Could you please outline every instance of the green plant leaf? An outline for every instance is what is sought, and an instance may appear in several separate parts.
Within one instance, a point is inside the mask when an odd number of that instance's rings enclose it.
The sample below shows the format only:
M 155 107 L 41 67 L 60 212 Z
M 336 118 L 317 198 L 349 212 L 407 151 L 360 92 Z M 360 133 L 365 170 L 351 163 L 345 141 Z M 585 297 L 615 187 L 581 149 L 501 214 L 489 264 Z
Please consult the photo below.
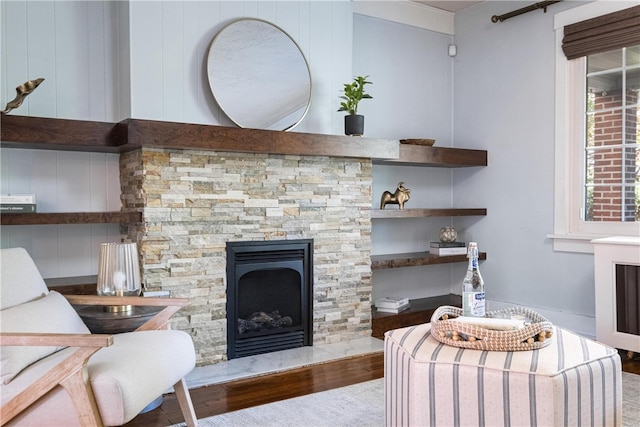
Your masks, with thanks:
M 357 114 L 358 106 L 359 102 L 363 99 L 373 99 L 373 97 L 364 91 L 364 86 L 368 84 L 372 84 L 372 82 L 368 81 L 369 76 L 358 76 L 350 83 L 345 83 L 343 91 L 345 93 L 338 98 L 343 99 L 347 102 L 340 102 L 340 108 L 336 111 L 346 111 L 352 115 Z

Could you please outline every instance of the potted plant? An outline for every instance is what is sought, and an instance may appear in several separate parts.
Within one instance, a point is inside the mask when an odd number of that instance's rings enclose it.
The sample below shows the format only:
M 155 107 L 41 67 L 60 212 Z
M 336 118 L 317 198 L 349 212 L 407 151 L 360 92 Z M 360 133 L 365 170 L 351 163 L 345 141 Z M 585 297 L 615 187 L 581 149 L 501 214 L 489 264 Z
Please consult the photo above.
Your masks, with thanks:
M 364 89 L 365 85 L 373 83 L 367 81 L 368 76 L 358 76 L 350 83 L 345 83 L 343 91 L 345 93 L 339 97 L 344 100 L 340 105 L 339 111 L 345 111 L 349 113 L 345 117 L 345 134 L 359 136 L 363 135 L 364 129 L 364 116 L 357 114 L 359 102 L 363 99 L 372 99 L 372 96 L 366 93 Z

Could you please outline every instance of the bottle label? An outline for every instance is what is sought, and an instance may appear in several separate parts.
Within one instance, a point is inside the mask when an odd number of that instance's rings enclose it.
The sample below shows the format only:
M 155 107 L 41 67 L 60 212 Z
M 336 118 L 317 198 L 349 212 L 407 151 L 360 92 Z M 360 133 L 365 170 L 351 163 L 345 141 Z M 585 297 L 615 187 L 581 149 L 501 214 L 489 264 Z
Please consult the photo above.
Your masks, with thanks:
M 463 316 L 485 317 L 485 292 L 463 292 Z

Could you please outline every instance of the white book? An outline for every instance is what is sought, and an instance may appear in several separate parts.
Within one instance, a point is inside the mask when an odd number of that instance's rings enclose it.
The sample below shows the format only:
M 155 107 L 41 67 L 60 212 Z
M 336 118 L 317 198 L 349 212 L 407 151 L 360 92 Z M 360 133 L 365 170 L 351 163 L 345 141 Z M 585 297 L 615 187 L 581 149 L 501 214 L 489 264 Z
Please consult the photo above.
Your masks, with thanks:
M 382 307 L 387 308 L 396 308 L 400 307 L 409 303 L 409 299 L 401 297 L 385 297 L 379 299 L 375 301 L 375 306 L 378 308 Z
M 440 248 L 430 247 L 429 252 L 431 254 L 440 256 L 463 255 L 467 255 L 467 248 L 463 247 L 454 247 Z
M 0 197 L 0 204 L 36 204 L 36 194 L 2 194 Z
M 35 204 L 0 204 L 0 213 L 33 213 L 37 212 L 37 208 Z
M 430 247 L 441 248 L 450 248 L 454 247 L 457 248 L 462 247 L 466 247 L 466 243 L 464 242 L 430 242 Z
M 410 308 L 410 304 L 407 303 L 407 304 L 394 308 L 380 307 L 376 307 L 376 308 L 378 312 L 395 313 L 399 313 Z

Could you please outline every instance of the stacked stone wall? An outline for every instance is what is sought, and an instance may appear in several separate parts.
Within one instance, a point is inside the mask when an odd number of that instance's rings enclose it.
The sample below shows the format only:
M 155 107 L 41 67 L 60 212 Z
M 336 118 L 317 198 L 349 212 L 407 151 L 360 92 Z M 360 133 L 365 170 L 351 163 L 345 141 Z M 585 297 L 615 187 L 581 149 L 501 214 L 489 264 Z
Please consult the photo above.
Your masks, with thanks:
M 314 239 L 314 293 L 313 344 L 339 342 L 371 335 L 371 222 L 370 217 L 372 170 L 371 161 L 367 159 L 273 155 L 187 150 L 144 149 L 122 154 L 120 162 L 123 208 L 143 211 L 143 223 L 129 227 L 127 234 L 140 248 L 145 290 L 169 290 L 172 296 L 188 298 L 191 305 L 174 315 L 173 327 L 190 333 L 195 341 L 198 365 L 215 363 L 226 359 L 226 242 L 234 241 Z

